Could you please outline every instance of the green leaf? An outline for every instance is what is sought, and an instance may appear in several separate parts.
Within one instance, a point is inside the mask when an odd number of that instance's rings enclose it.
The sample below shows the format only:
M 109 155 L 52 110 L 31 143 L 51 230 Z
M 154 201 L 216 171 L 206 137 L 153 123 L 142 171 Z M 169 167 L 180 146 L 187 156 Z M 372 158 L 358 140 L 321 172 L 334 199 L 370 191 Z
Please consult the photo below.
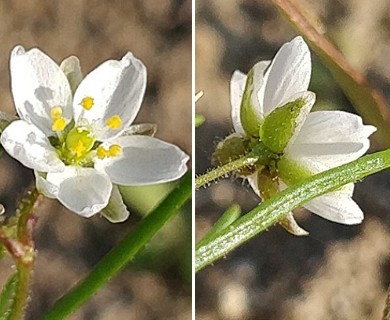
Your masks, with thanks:
M 273 110 L 265 119 L 260 129 L 260 137 L 263 143 L 272 151 L 276 153 L 282 153 L 297 130 L 306 118 L 308 111 L 306 100 L 303 98 L 299 98 L 294 101 L 289 102 L 284 105 Z
M 321 195 L 335 190 L 349 183 L 358 181 L 369 175 L 380 171 L 390 167 L 390 149 L 383 151 L 368 155 L 347 164 L 326 171 L 310 177 L 282 191 L 270 199 L 265 201 L 248 213 L 244 215 L 227 228 L 204 244 L 197 249 L 195 255 L 195 269 L 197 271 L 225 256 L 236 248 L 261 232 L 266 230 L 294 209 Z
M 11 309 L 13 304 L 13 300 L 15 296 L 15 293 L 17 285 L 18 278 L 16 273 L 12 275 L 4 286 L 2 291 L 0 295 L 0 319 L 8 319 L 8 315 L 11 313 Z
M 219 233 L 221 231 L 225 229 L 229 226 L 240 217 L 241 213 L 241 209 L 239 205 L 235 204 L 233 204 L 228 208 L 213 226 L 209 231 L 203 238 L 203 239 L 198 242 L 196 246 L 197 248 L 208 241 L 213 237 Z

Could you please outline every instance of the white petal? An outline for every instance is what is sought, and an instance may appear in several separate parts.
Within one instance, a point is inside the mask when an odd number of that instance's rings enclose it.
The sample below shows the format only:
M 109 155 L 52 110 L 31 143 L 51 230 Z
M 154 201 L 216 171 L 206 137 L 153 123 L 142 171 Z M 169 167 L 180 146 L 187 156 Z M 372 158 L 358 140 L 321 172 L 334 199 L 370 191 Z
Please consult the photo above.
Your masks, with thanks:
M 64 172 L 60 173 L 48 173 L 46 179 L 50 183 L 58 187 L 58 193 L 56 196 L 61 203 L 70 210 L 84 217 L 89 217 L 100 211 L 107 206 L 112 190 L 112 183 L 107 175 L 92 168 L 86 168 L 70 166 L 67 166 Z
M 360 208 L 352 198 L 342 193 L 336 191 L 336 192 L 329 193 L 314 199 L 309 202 L 303 206 L 314 213 L 328 220 L 339 223 L 348 225 L 357 224 L 361 223 L 364 217 L 362 210 Z
M 34 170 L 34 173 L 36 181 L 36 186 L 37 190 L 45 196 L 49 198 L 53 199 L 57 198 L 59 188 L 58 187 L 58 186 L 47 181 L 38 171 Z
M 103 63 L 85 77 L 85 78 L 80 84 L 76 91 L 73 104 L 74 110 L 74 117 L 77 122 L 81 117 L 90 123 L 94 123 L 96 137 L 102 141 L 118 136 L 127 127 L 133 122 L 140 108 L 146 87 L 146 69 L 144 65 L 129 52 L 123 57 L 121 61 L 110 60 Z M 122 121 L 122 125 L 121 129 L 115 130 L 108 129 L 105 122 L 114 115 L 118 115 Z M 94 99 L 94 104 L 90 110 L 84 110 L 80 103 L 86 97 L 90 97 Z
M 235 132 L 240 134 L 245 135 L 244 129 L 241 124 L 240 113 L 241 103 L 247 77 L 245 74 L 237 70 L 233 74 L 230 83 L 230 92 L 231 110 L 231 114 L 233 125 Z
M 363 213 L 357 204 L 351 199 L 354 188 L 354 183 L 350 183 L 335 191 L 318 197 L 303 205 L 307 209 L 316 214 L 328 220 L 339 223 L 351 225 L 361 223 L 364 217 Z M 286 189 L 287 185 L 279 178 L 279 184 L 280 190 Z
M 113 223 L 117 223 L 122 222 L 128 219 L 129 215 L 129 211 L 128 211 L 126 206 L 124 203 L 118 187 L 114 184 L 113 187 L 110 199 L 108 204 L 100 213 L 111 222 Z
M 54 148 L 51 146 L 49 141 L 45 134 L 34 125 L 28 123 L 23 120 L 16 120 L 9 125 L 3 132 L 0 139 L 1 143 L 6 151 L 13 157 L 29 168 L 43 172 L 60 171 L 64 170 L 65 166 L 63 162 L 59 158 Z
M 352 161 L 360 157 L 368 150 L 370 143 L 368 137 L 377 130 L 374 126 L 363 125 L 361 117 L 346 112 L 338 111 L 319 111 L 310 113 L 296 138 L 294 142 L 287 147 L 286 155 L 290 158 L 299 163 L 314 173 L 320 172 Z
M 267 60 L 261 61 L 255 64 L 253 68 L 253 92 L 251 96 L 251 103 L 257 116 L 259 121 L 262 122 L 266 115 L 264 110 L 263 99 L 258 97 L 262 97 L 264 93 L 266 82 L 265 77 L 265 73 L 266 69 L 270 66 L 271 62 L 272 61 Z
M 73 94 L 74 94 L 79 84 L 81 83 L 83 76 L 81 71 L 80 62 L 78 58 L 74 56 L 70 56 L 62 61 L 60 65 L 61 70 L 63 71 L 66 76 L 68 80 Z
M 174 145 L 148 136 L 134 135 L 136 136 L 123 136 L 116 139 L 111 143 L 120 145 L 122 148 L 122 153 L 120 156 L 109 158 L 102 160 L 96 159 L 95 163 L 95 167 L 99 169 L 104 169 L 110 177 L 113 183 L 120 185 L 146 185 L 166 182 L 178 179 L 187 171 L 186 163 L 189 159 L 188 155 Z
M 284 101 L 288 100 L 290 96 L 298 92 L 307 91 L 309 85 L 311 74 L 311 61 L 309 48 L 302 37 L 298 36 L 290 42 L 284 44 L 278 51 L 264 77 L 265 87 L 263 96 L 259 93 L 259 98 L 260 102 L 263 106 L 265 116 L 267 116 L 270 112 Z
M 52 123 L 50 112 L 51 108 L 60 106 L 63 112 L 62 116 L 69 122 L 72 118 L 72 96 L 69 83 L 65 75 L 57 64 L 43 52 L 38 49 L 32 49 L 26 52 L 23 47 L 17 46 L 12 51 L 10 60 L 11 82 L 13 96 L 17 112 L 22 119 L 39 127 L 44 133 L 49 134 L 54 133 L 51 129 Z

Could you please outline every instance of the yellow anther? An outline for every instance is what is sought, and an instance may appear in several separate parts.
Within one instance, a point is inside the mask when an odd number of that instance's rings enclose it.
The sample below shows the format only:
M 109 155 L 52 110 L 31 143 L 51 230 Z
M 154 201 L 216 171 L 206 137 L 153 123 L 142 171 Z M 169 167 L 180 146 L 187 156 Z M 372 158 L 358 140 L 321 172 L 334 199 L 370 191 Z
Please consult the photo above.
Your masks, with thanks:
M 104 147 L 100 146 L 99 146 L 96 151 L 97 153 L 97 155 L 99 159 L 103 159 L 108 156 L 109 156 L 108 152 Z
M 81 103 L 80 103 L 83 108 L 87 110 L 89 110 L 93 107 L 94 103 L 94 99 L 91 97 L 86 97 L 82 99 Z
M 52 127 L 52 130 L 55 131 L 62 131 L 66 126 L 66 122 L 65 118 L 61 117 L 59 118 L 54 120 Z
M 111 117 L 106 121 L 106 124 L 109 128 L 114 130 L 118 129 L 122 126 L 122 122 L 121 118 L 117 115 L 115 115 Z
M 113 157 L 117 156 L 121 153 L 122 149 L 121 146 L 114 144 L 109 147 L 109 152 L 108 150 L 109 156 Z
M 51 118 L 53 121 L 61 118 L 62 116 L 62 108 L 60 107 L 53 107 L 51 110 Z
M 78 140 L 78 141 L 75 145 L 68 149 L 78 157 L 82 156 L 86 148 L 82 141 L 80 140 Z

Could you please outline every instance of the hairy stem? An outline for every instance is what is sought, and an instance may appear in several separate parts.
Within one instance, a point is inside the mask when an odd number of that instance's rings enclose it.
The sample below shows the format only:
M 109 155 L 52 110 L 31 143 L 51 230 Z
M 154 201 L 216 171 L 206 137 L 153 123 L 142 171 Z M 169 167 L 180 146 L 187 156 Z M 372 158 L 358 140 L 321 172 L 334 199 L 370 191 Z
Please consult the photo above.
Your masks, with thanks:
M 9 250 L 15 261 L 17 270 L 16 275 L 17 278 L 14 299 L 7 320 L 18 320 L 23 319 L 24 313 L 28 300 L 31 276 L 35 255 L 34 243 L 32 236 L 33 227 L 35 220 L 33 212 L 37 205 L 40 197 L 38 191 L 34 188 L 26 197 L 21 200 L 17 213 L 18 217 L 17 232 L 17 240 L 15 243 L 19 250 Z

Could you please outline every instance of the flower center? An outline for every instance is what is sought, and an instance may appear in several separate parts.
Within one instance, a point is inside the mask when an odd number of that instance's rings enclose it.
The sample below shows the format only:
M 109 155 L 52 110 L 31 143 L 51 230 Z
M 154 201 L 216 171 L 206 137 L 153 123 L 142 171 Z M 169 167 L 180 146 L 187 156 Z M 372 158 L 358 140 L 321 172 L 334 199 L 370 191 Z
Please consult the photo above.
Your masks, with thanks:
M 100 142 L 96 141 L 88 122 L 84 121 L 74 128 L 74 121 L 68 124 L 63 116 L 62 107 L 56 106 L 51 109 L 50 115 L 52 120 L 52 130 L 57 134 L 54 136 L 48 137 L 52 145 L 57 151 L 61 159 L 68 165 L 77 165 L 86 167 L 93 166 L 93 158 L 96 157 L 103 159 L 111 157 L 116 157 L 120 155 L 122 151 L 121 146 L 114 144 L 108 147 L 103 147 Z M 114 115 L 105 122 L 106 127 L 111 130 L 119 130 L 122 126 L 122 118 L 118 115 Z M 84 109 L 81 116 L 83 119 L 83 113 L 92 109 L 94 105 L 94 98 L 87 96 L 82 99 L 80 104 Z
M 77 158 L 85 157 L 93 147 L 95 140 L 93 136 L 87 128 L 80 127 L 76 127 L 71 130 L 66 136 L 65 145 L 72 155 Z

